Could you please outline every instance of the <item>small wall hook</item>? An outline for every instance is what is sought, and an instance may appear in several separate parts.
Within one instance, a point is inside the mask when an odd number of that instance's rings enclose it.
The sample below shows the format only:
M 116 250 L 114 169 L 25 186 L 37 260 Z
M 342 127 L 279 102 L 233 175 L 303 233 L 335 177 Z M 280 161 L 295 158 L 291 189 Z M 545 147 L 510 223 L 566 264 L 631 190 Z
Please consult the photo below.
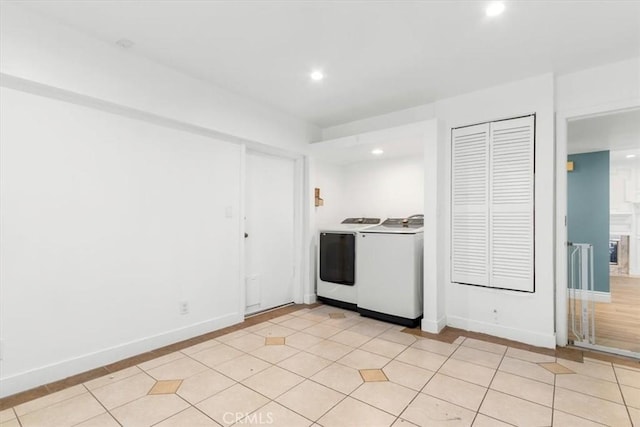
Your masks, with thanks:
M 324 201 L 320 196 L 320 188 L 315 188 L 315 206 L 317 207 L 322 206 L 324 205 Z

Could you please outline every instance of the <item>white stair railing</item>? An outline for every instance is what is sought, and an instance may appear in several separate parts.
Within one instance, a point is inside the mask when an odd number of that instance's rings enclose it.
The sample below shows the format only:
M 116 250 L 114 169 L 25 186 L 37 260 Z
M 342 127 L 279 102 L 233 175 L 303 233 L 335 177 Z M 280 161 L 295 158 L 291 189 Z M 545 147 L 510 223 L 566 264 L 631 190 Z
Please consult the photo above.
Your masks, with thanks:
M 591 293 L 594 289 L 593 248 L 592 244 L 580 243 L 569 243 L 569 293 L 570 311 L 572 332 L 576 339 L 575 343 L 587 343 L 595 346 L 595 303 Z

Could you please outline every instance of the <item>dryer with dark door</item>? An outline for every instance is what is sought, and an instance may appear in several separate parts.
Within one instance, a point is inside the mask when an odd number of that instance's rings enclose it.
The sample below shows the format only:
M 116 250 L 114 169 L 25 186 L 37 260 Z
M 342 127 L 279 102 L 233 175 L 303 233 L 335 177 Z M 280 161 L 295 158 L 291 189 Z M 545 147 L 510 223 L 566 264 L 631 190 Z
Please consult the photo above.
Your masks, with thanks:
M 329 304 L 353 310 L 357 309 L 357 295 L 356 246 L 357 242 L 356 238 L 359 231 L 374 226 L 380 222 L 380 218 L 347 218 L 340 225 L 330 228 L 319 230 L 317 294 L 319 300 Z

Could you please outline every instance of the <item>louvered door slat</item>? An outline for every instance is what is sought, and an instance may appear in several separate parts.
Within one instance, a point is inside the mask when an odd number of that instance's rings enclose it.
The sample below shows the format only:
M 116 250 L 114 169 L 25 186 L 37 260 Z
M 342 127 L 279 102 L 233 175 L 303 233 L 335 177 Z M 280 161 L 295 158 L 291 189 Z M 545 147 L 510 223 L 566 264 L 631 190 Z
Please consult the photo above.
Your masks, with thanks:
M 452 281 L 462 283 L 488 286 L 489 280 L 489 259 L 488 255 L 489 231 L 488 209 L 489 197 L 488 187 L 489 177 L 489 124 L 454 129 L 452 136 L 452 270 Z
M 490 257 L 489 278 L 490 286 L 530 292 L 534 291 L 533 276 L 534 261 L 533 230 L 534 138 L 534 116 L 492 123 L 490 142 L 490 175 L 489 184 L 490 192 L 489 215 Z

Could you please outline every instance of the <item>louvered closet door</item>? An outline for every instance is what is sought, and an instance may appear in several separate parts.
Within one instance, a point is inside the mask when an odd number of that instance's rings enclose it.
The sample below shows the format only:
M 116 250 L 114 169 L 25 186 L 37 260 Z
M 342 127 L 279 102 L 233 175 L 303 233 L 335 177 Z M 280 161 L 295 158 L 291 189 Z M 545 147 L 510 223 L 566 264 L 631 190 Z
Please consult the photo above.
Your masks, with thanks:
M 490 200 L 489 212 L 490 224 L 489 234 L 490 238 L 490 271 L 489 280 L 490 286 L 532 292 L 534 288 L 533 274 L 534 258 L 533 233 L 534 191 L 534 116 L 491 123 L 490 148 L 490 180 L 489 184 Z
M 488 286 L 489 282 L 489 259 L 488 255 L 489 233 L 488 227 L 489 223 L 488 214 L 489 195 L 488 191 L 489 171 L 489 124 L 482 124 L 453 130 L 452 137 L 452 281 L 460 283 Z

